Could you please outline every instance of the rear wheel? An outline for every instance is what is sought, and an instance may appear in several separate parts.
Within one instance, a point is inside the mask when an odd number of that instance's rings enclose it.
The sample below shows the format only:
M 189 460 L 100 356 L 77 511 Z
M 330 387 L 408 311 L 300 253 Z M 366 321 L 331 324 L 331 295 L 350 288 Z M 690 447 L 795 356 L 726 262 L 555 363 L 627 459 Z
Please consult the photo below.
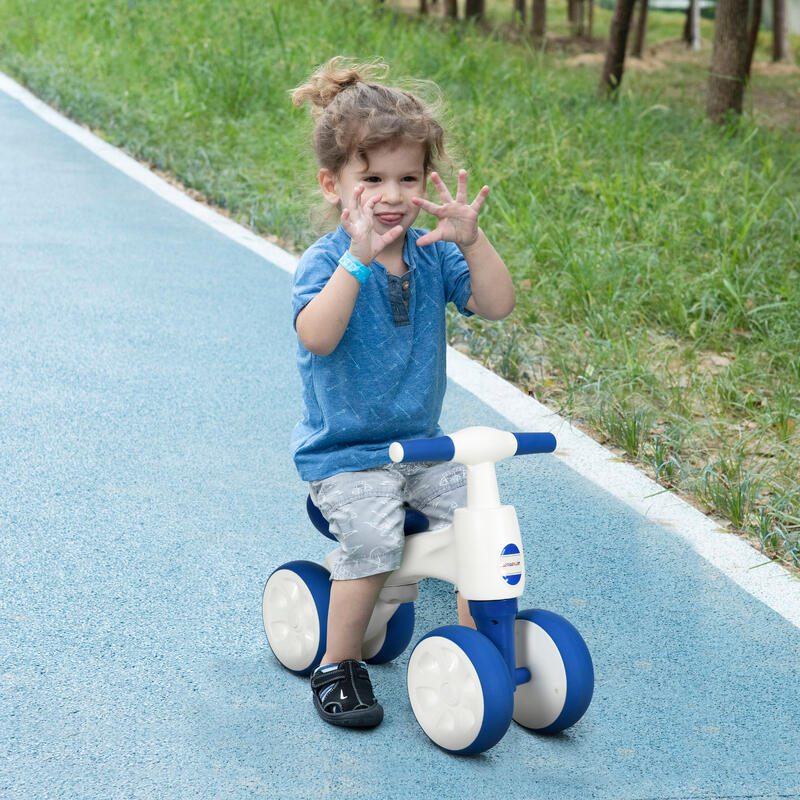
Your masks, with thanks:
M 277 659 L 288 669 L 300 675 L 308 675 L 319 663 L 325 651 L 330 590 L 330 573 L 321 565 L 307 561 L 294 561 L 283 565 L 274 571 L 267 581 L 262 598 L 262 619 L 269 644 Z

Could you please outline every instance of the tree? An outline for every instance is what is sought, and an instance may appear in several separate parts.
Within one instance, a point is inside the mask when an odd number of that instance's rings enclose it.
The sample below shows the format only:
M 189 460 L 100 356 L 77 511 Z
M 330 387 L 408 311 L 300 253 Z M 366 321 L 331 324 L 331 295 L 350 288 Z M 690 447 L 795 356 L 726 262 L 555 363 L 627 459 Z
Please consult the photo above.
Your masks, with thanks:
M 782 62 L 791 61 L 791 52 L 789 44 L 788 31 L 788 20 L 786 0 L 773 0 L 773 62 Z
M 465 15 L 467 19 L 472 18 L 480 22 L 484 17 L 485 9 L 485 0 L 466 0 Z
M 598 92 L 602 96 L 609 96 L 615 93 L 621 82 L 623 72 L 626 47 L 635 0 L 617 0 L 613 13 L 605 60 Z
M 575 9 L 576 19 L 574 29 L 574 35 L 583 36 L 585 31 L 584 23 L 585 19 L 585 4 L 584 0 L 576 0 Z
M 514 16 L 520 20 L 524 25 L 526 17 L 526 0 L 514 0 Z
M 639 0 L 639 12 L 636 27 L 634 42 L 631 55 L 637 58 L 642 58 L 646 35 L 648 8 L 649 5 L 648 0 Z
M 570 24 L 570 29 L 573 36 L 579 35 L 583 35 L 584 31 L 584 19 L 585 15 L 584 0 L 568 0 L 567 5 L 567 17 Z
M 693 50 L 700 50 L 699 10 L 699 0 L 690 0 L 687 10 L 683 34 L 683 38 L 686 43 L 687 47 L 692 47 Z
M 450 18 L 455 19 L 458 17 L 458 0 L 444 0 L 445 15 Z
M 751 13 L 748 46 L 748 52 L 746 64 L 746 74 L 748 78 L 750 77 L 753 57 L 757 42 L 760 25 L 762 10 L 762 0 L 753 0 L 753 5 Z
M 748 23 L 748 0 L 718 0 L 716 8 L 712 60 L 708 86 L 706 111 L 709 118 L 716 121 L 721 121 L 729 110 L 741 115 L 743 102 L 749 46 Z
M 532 0 L 532 32 L 533 36 L 539 39 L 544 39 L 546 28 L 546 0 Z

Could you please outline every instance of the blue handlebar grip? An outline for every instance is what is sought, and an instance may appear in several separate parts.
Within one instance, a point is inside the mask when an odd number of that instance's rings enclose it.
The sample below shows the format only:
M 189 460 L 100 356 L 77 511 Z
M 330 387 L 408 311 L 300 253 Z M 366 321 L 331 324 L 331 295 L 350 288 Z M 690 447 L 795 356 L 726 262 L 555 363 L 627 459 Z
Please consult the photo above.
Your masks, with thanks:
M 513 433 L 518 442 L 516 455 L 532 454 L 539 453 L 548 453 L 553 452 L 556 448 L 556 437 L 551 433 Z
M 455 446 L 452 439 L 448 436 L 424 439 L 407 440 L 393 443 L 390 447 L 390 457 L 395 463 L 402 462 L 447 461 L 452 460 L 455 453 Z

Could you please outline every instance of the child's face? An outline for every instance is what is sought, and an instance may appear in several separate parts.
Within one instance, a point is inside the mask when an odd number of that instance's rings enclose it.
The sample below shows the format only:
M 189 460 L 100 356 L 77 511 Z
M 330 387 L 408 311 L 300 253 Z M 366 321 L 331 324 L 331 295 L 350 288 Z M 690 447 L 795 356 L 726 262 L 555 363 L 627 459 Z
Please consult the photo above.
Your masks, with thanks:
M 374 217 L 378 231 L 383 233 L 399 224 L 407 231 L 419 215 L 419 208 L 411 202 L 411 197 L 426 197 L 426 177 L 424 169 L 425 150 L 421 144 L 399 142 L 381 146 L 368 152 L 368 165 L 357 156 L 353 156 L 342 169 L 338 176 L 325 169 L 320 171 L 319 180 L 325 199 L 343 209 L 353 206 L 353 192 L 360 183 L 366 187 L 360 201 L 362 206 L 375 195 L 381 196 L 374 208 Z

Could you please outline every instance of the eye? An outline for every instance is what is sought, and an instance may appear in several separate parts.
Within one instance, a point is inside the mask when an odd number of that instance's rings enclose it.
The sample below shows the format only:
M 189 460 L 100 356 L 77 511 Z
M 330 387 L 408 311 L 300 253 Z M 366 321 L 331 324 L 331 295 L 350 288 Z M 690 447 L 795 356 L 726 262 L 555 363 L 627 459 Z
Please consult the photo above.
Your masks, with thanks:
M 406 176 L 401 179 L 405 182 L 417 182 L 419 181 L 419 177 L 414 175 L 408 175 L 410 176 Z
M 362 179 L 363 182 L 368 183 L 376 183 L 380 182 L 380 178 L 376 176 L 367 176 Z

